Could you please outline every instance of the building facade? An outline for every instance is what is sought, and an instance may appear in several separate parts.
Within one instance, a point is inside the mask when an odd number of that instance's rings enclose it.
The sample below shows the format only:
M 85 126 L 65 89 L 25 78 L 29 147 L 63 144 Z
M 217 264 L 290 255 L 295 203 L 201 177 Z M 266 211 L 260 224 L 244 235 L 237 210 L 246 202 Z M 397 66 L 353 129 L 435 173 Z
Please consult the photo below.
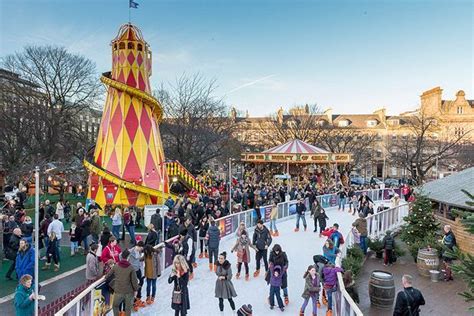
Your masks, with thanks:
M 355 166 L 356 171 L 363 176 L 369 177 L 374 176 L 384 178 L 400 178 L 408 176 L 408 171 L 396 166 L 389 160 L 391 146 L 395 141 L 408 141 L 414 134 L 410 120 L 421 113 L 435 119 L 437 133 L 454 137 L 461 135 L 465 135 L 463 139 L 474 144 L 474 118 L 474 100 L 467 100 L 463 90 L 457 92 L 454 99 L 448 100 L 443 99 L 441 87 L 437 87 L 420 94 L 420 107 L 413 111 L 402 113 L 398 115 L 387 115 L 385 108 L 378 109 L 369 114 L 334 114 L 332 109 L 327 109 L 321 113 L 313 115 L 317 118 L 313 122 L 315 135 L 322 128 L 329 128 L 353 131 L 363 142 L 366 135 L 373 135 L 374 141 L 370 144 L 373 154 L 372 159 L 373 163 Z M 263 148 L 268 147 L 268 139 L 271 132 L 264 132 L 275 128 L 275 121 L 279 122 L 281 126 L 291 128 L 291 121 L 296 117 L 302 117 L 306 115 L 311 115 L 308 105 L 292 109 L 286 115 L 281 107 L 274 117 L 258 117 L 238 116 L 236 110 L 232 109 L 230 116 L 237 126 L 235 136 L 240 141 L 254 148 Z M 455 171 L 456 165 L 436 168 L 432 168 L 430 177 L 435 177 L 450 171 Z M 326 147 L 322 144 L 315 143 L 319 147 Z

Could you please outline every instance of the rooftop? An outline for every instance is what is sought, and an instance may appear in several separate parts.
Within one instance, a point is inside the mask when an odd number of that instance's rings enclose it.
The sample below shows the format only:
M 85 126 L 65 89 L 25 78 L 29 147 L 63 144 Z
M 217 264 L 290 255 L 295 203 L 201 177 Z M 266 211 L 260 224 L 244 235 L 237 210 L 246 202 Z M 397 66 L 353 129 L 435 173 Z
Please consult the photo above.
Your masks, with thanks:
M 424 193 L 428 195 L 430 199 L 439 202 L 465 209 L 474 210 L 474 207 L 466 204 L 468 197 L 460 190 L 464 189 L 471 193 L 474 193 L 473 189 L 474 187 L 474 167 L 472 167 L 447 177 L 426 183 L 421 188 Z

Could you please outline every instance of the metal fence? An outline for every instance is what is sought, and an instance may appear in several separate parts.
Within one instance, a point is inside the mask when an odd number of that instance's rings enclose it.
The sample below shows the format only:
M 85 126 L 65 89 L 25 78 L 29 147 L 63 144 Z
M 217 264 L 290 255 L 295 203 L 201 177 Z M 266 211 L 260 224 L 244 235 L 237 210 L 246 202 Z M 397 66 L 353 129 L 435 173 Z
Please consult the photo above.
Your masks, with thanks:
M 104 305 L 104 298 L 102 297 L 100 288 L 104 285 L 105 278 L 103 277 L 93 283 L 58 311 L 56 312 L 55 316 L 81 316 L 92 315 L 97 316 L 105 314 Z M 241 221 L 245 223 L 247 228 L 255 227 L 259 218 L 265 222 L 269 222 L 272 205 L 267 205 L 237 213 L 236 213 L 217 219 L 216 222 L 221 232 L 221 238 L 228 236 L 235 232 Z M 362 315 L 356 304 L 352 300 L 345 290 L 342 280 L 342 276 L 338 275 L 340 280 L 338 291 L 336 294 L 336 311 L 348 310 L 350 314 L 341 314 L 338 311 L 337 315 Z M 400 193 L 398 189 L 377 189 L 375 190 L 356 191 L 355 193 L 358 197 L 364 193 L 375 202 L 383 200 L 387 200 L 396 193 Z M 383 219 L 378 221 L 379 215 L 388 211 L 384 211 L 367 218 L 375 217 L 371 221 L 378 223 L 370 227 L 372 229 L 381 225 L 381 229 L 377 230 L 370 230 L 371 234 L 381 233 L 383 228 L 392 227 L 402 219 L 399 215 L 393 218 L 384 216 Z M 277 204 L 278 212 L 278 219 L 283 219 L 288 218 L 296 213 L 296 208 L 297 200 L 293 200 Z M 339 202 L 339 194 L 327 194 L 318 196 L 316 198 L 324 208 L 338 206 Z M 173 254 L 171 249 L 165 247 L 162 256 L 164 270 L 172 265 Z M 338 263 L 340 267 L 341 260 L 345 255 L 349 242 L 345 242 L 346 247 L 342 247 L 342 256 L 338 258 Z M 309 202 L 306 198 L 305 203 L 309 210 Z M 155 247 L 163 247 L 165 243 L 161 243 Z M 166 241 L 171 243 L 177 236 Z M 351 237 L 349 235 L 346 240 L 351 241 Z

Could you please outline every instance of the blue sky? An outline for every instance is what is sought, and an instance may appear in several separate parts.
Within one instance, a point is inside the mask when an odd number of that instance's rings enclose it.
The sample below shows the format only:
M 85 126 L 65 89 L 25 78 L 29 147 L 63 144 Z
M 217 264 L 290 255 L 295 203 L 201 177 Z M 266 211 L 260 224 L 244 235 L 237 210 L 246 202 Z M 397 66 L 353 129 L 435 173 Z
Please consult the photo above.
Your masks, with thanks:
M 440 85 L 444 90 L 444 98 L 452 99 L 457 90 L 463 89 L 469 99 L 474 99 L 473 2 L 468 0 L 432 1 L 378 1 L 219 0 L 137 0 L 140 9 L 132 10 L 132 22 L 140 27 L 145 38 L 152 47 L 154 60 L 152 84 L 173 82 L 178 75 L 200 72 L 205 78 L 216 79 L 219 85 L 216 95 L 224 98 L 225 102 L 253 115 L 264 115 L 274 112 L 281 106 L 288 108 L 296 104 L 317 103 L 323 108 L 331 107 L 335 113 L 367 113 L 383 106 L 392 114 L 413 109 L 419 104 L 419 95 L 425 90 Z M 109 41 L 115 36 L 120 25 L 128 21 L 128 0 L 0 0 L 1 22 L 0 57 L 21 49 L 26 44 L 57 44 L 88 57 L 96 63 L 99 72 L 109 71 L 111 64 Z

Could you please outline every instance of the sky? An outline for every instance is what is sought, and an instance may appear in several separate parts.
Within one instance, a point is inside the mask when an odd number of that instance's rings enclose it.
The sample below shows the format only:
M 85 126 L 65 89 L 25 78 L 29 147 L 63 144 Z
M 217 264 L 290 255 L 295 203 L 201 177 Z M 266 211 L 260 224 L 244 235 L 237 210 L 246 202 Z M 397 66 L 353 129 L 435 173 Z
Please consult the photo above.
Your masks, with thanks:
M 474 45 L 473 0 L 428 1 L 422 0 L 365 1 L 235 0 L 134 0 L 140 4 L 138 9 L 131 9 L 131 21 L 139 27 L 153 51 L 153 74 L 151 81 L 153 86 L 173 84 L 179 76 L 200 73 L 203 77 L 217 82 L 216 97 L 222 98 L 226 104 L 252 116 L 262 116 L 297 105 L 318 104 L 321 109 L 332 108 L 334 113 L 369 113 L 384 106 L 391 115 L 418 107 L 421 92 L 441 85 L 444 99 L 454 99 L 457 90 L 464 89 L 467 98 L 474 99 Z M 128 0 L 0 0 L 0 58 L 20 50 L 26 45 L 37 44 L 41 45 L 52 44 L 64 46 L 72 52 L 82 54 L 96 63 L 99 74 L 111 69 L 111 53 L 110 42 L 115 36 L 120 25 L 128 21 Z

